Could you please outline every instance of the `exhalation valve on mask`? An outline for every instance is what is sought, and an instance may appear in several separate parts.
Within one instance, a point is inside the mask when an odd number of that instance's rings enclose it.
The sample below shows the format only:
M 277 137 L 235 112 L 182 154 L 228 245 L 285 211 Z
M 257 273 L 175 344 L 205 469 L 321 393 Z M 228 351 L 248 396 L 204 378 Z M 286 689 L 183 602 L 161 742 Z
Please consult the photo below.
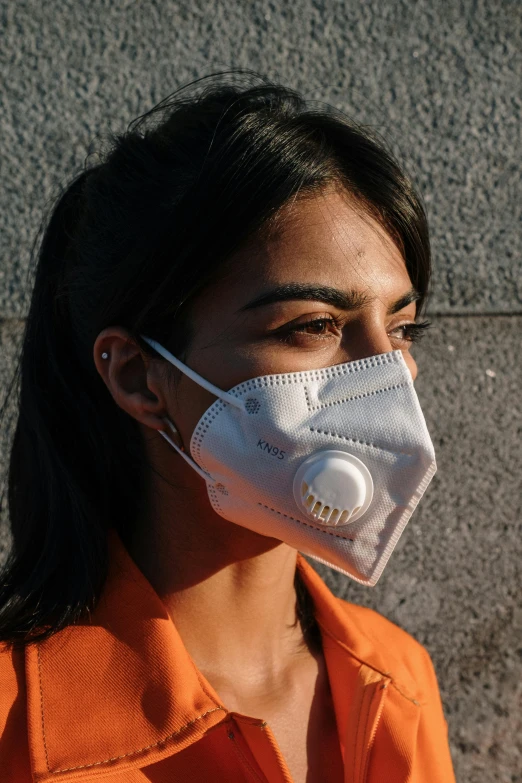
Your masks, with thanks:
M 293 484 L 294 498 L 299 509 L 320 523 L 330 526 L 339 527 L 353 522 L 361 517 L 369 507 L 373 496 L 373 482 L 370 472 L 361 460 L 349 453 L 336 450 L 329 450 L 320 452 L 305 460 L 297 470 Z
M 165 432 L 160 433 L 205 481 L 212 509 L 227 520 L 287 544 L 363 584 L 375 586 L 410 517 L 436 471 L 435 454 L 409 370 L 400 350 L 316 370 L 257 377 L 248 380 L 225 392 L 180 361 L 155 340 L 142 336 L 151 347 L 196 383 L 219 398 L 207 409 L 193 431 L 188 454 Z M 167 418 L 168 428 L 175 429 Z

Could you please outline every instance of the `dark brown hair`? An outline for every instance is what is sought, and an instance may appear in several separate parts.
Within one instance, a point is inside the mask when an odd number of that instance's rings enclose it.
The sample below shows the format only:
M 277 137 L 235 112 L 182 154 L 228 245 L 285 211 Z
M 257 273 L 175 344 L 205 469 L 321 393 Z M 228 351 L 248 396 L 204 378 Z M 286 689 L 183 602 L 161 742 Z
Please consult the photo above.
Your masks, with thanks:
M 16 379 L 19 383 L 19 413 L 9 462 L 8 499 L 13 545 L 0 587 L 0 640 L 20 643 L 56 632 L 96 604 L 107 572 L 107 529 L 112 525 L 123 535 L 134 522 L 143 492 L 144 450 L 138 423 L 115 404 L 94 366 L 92 345 L 101 330 L 116 323 L 126 327 L 147 354 L 153 351 L 138 335 L 147 333 L 181 357 L 187 344 L 186 316 L 193 296 L 218 276 L 223 263 L 239 246 L 258 232 L 291 198 L 312 193 L 332 183 L 342 185 L 380 222 L 401 248 L 413 285 L 425 296 L 430 275 L 430 254 L 426 214 L 412 184 L 381 140 L 334 109 L 316 108 L 287 88 L 237 74 L 201 81 L 175 94 L 130 124 L 125 134 L 111 136 L 103 161 L 81 172 L 62 193 L 50 215 L 38 250 L 34 284 Z M 298 588 L 298 615 L 304 630 L 310 627 L 310 604 Z

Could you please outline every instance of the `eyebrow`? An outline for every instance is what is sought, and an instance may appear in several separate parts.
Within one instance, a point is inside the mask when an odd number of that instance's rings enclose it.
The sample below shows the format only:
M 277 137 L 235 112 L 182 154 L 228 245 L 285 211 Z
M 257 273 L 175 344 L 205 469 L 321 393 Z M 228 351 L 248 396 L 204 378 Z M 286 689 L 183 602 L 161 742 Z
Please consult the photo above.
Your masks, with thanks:
M 306 301 L 320 301 L 345 311 L 351 311 L 359 309 L 370 301 L 370 297 L 363 293 L 355 291 L 344 291 L 332 287 L 312 284 L 286 283 L 262 294 L 243 306 L 239 311 L 246 311 L 278 302 L 297 300 Z M 410 304 L 417 301 L 421 298 L 420 293 L 413 287 L 390 306 L 387 314 L 394 314 Z
M 413 287 L 392 304 L 388 311 L 389 315 L 395 314 L 410 304 L 414 303 L 418 301 L 422 298 L 420 292 Z

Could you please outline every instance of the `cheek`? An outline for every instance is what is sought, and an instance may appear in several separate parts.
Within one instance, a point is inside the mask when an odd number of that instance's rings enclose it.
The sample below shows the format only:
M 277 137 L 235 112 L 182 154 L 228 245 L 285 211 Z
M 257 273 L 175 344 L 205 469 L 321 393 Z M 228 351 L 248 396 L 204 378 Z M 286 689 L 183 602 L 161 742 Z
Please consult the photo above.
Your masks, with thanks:
M 410 372 L 414 381 L 416 379 L 418 371 L 417 365 L 414 359 L 409 351 L 404 353 L 404 358 Z

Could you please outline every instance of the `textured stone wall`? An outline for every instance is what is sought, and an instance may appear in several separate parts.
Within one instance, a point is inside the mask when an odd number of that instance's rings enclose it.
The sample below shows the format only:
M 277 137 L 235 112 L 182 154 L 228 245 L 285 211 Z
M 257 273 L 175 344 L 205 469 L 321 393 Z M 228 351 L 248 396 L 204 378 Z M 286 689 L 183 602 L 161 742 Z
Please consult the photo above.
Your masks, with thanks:
M 303 91 L 308 97 L 333 103 L 384 134 L 420 185 L 429 210 L 435 259 L 435 282 L 431 306 L 435 328 L 417 350 L 420 372 L 417 388 L 437 447 L 439 473 L 405 532 L 378 586 L 365 590 L 333 572 L 325 574 L 330 585 L 344 598 L 373 606 L 412 633 L 429 648 L 436 665 L 449 723 L 453 757 L 460 782 L 521 781 L 521 612 L 520 449 L 521 396 L 520 349 L 522 323 L 520 154 L 522 46 L 521 4 L 516 0 L 381 0 L 296 0 L 283 2 L 186 0 L 60 2 L 2 1 L 0 124 L 2 143 L 2 179 L 0 219 L 0 384 L 7 390 L 28 305 L 27 267 L 36 229 L 59 189 L 79 167 L 107 130 L 117 131 L 186 81 L 230 67 L 250 67 Z M 9 546 L 5 521 L 0 537 L 0 552 Z M 3 427 L 3 455 L 8 447 L 8 427 Z

